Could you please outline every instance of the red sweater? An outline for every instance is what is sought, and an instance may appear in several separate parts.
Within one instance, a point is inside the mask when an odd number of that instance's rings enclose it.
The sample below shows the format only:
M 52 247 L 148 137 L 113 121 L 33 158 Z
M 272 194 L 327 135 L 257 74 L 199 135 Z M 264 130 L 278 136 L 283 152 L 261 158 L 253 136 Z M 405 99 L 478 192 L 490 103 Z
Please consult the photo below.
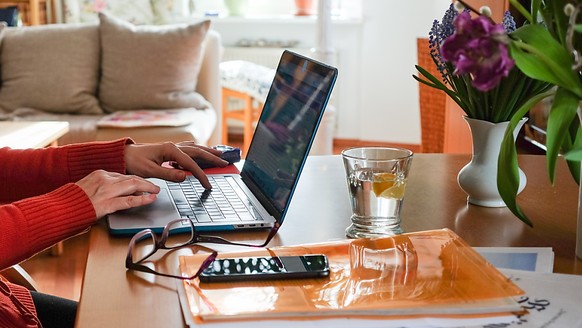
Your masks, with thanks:
M 121 139 L 116 141 L 79 144 L 58 147 L 37 149 L 15 150 L 8 148 L 0 148 L 0 202 L 7 205 L 0 205 L 0 270 L 20 262 L 49 247 L 60 241 L 75 235 L 86 229 L 96 221 L 96 213 L 88 197 L 81 188 L 74 183 L 93 171 L 99 169 L 121 173 L 125 173 L 124 147 L 127 143 L 131 143 L 131 139 Z M 15 302 L 15 298 L 32 312 L 36 314 L 30 293 L 23 287 L 0 281 L 0 327 L 34 327 L 22 314 Z

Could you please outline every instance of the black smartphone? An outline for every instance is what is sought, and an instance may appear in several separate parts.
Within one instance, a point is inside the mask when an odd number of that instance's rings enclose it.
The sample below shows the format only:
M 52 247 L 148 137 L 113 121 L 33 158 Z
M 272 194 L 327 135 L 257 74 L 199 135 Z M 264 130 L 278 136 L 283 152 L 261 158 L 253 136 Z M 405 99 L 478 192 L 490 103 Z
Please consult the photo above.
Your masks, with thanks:
M 248 257 L 216 259 L 200 274 L 199 278 L 201 282 L 223 282 L 253 280 L 290 279 L 313 278 L 329 277 L 329 266 L 327 257 L 322 254 L 316 254 L 314 255 L 288 256 L 274 257 Z

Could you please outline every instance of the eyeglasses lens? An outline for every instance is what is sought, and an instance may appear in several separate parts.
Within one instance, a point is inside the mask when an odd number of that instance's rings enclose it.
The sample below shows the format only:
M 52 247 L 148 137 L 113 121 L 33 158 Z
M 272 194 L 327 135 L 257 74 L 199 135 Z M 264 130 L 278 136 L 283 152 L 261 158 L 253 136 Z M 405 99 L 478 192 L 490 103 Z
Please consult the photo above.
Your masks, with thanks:
M 162 237 L 166 248 L 172 249 L 188 245 L 193 243 L 196 233 L 193 225 L 190 220 L 178 220 L 170 222 L 166 228 Z M 171 234 L 171 237 L 167 237 L 166 233 Z

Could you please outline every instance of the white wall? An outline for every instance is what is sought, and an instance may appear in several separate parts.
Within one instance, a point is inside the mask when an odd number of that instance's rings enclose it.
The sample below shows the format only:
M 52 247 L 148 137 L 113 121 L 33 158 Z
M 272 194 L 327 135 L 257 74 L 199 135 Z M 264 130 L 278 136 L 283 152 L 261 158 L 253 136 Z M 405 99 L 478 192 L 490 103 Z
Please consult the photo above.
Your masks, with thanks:
M 418 99 L 418 84 L 411 76 L 416 73 L 414 66 L 416 62 L 416 37 L 426 37 L 434 19 L 441 19 L 451 0 L 362 0 L 362 21 L 334 22 L 332 29 L 332 43 L 338 54 L 338 63 L 339 75 L 332 102 L 337 110 L 335 134 L 336 138 L 409 144 L 420 144 L 420 123 Z M 271 40 L 300 40 L 298 47 L 311 47 L 315 45 L 316 31 L 315 21 L 303 20 L 299 23 L 292 20 L 284 20 L 268 22 L 257 20 L 230 21 L 217 19 L 213 24 L 214 28 L 220 32 L 225 46 L 232 46 L 241 38 L 254 39 L 264 38 Z

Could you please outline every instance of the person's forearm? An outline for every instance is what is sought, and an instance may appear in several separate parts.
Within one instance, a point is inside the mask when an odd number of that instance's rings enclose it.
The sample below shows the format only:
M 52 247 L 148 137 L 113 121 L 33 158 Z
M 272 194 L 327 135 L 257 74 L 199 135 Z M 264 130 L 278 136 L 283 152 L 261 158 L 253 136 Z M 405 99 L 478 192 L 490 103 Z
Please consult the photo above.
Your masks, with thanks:
M 29 198 L 9 204 L 0 206 L 0 229 L 2 233 L 0 240 L 0 270 L 15 264 L 63 240 L 81 232 L 96 221 L 96 213 L 90 200 L 83 190 L 75 184 L 70 183 L 52 192 L 40 196 Z
M 115 141 L 85 143 L 38 149 L 13 150 L 8 148 L 0 148 L 0 202 L 5 203 L 28 197 L 39 195 L 53 190 L 69 182 L 75 182 L 97 169 L 102 169 L 113 172 L 125 173 L 124 152 L 125 145 L 133 142 L 129 139 L 120 139 Z

